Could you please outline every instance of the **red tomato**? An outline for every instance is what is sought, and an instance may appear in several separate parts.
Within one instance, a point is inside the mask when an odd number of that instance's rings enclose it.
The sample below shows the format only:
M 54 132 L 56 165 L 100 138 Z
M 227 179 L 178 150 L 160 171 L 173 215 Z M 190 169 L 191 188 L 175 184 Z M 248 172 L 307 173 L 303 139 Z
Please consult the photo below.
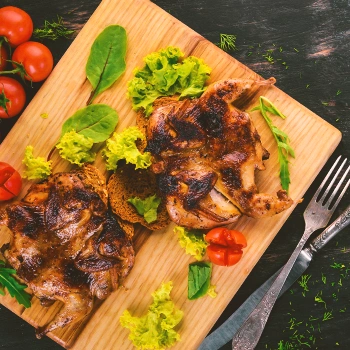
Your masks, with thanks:
M 15 79 L 3 76 L 0 76 L 0 118 L 8 118 L 13 117 L 19 114 L 22 110 L 25 104 L 26 98 L 26 94 L 24 89 L 21 84 L 17 81 Z M 8 111 L 4 110 L 5 105 Z
M 243 253 L 242 248 L 244 248 L 248 245 L 244 236 L 241 232 L 234 230 L 230 230 L 221 226 L 220 228 L 215 228 L 210 231 L 206 234 L 205 239 L 209 244 L 207 248 L 207 253 L 210 260 L 212 263 L 223 266 L 231 266 L 237 263 L 241 258 Z
M 0 161 L 0 201 L 8 200 L 16 196 L 20 193 L 22 185 L 22 180 L 20 174 L 13 167 L 6 163 Z
M 8 54 L 6 48 L 2 45 L 1 44 L 0 51 L 0 71 L 6 70 L 5 69 L 5 68 L 7 64 Z
M 44 45 L 40 43 L 36 42 L 28 41 L 18 46 L 15 50 L 12 56 L 12 61 L 22 64 L 26 72 L 25 78 L 34 82 L 38 82 L 46 79 L 51 72 L 53 68 L 53 57 L 51 51 Z M 14 62 L 13 65 L 16 69 L 16 65 Z
M 29 40 L 32 34 L 33 30 L 33 23 L 31 17 L 24 11 L 16 7 L 12 6 L 8 6 L 0 8 L 0 36 L 4 36 L 12 47 L 15 47 Z

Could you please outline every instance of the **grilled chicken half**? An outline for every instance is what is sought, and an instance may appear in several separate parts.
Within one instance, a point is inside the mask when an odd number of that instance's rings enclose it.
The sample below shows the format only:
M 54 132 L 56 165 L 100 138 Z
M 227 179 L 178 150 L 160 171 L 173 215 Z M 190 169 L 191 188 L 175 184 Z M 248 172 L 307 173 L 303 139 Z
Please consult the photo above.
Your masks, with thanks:
M 152 171 L 158 175 L 158 186 L 166 201 L 167 209 L 172 220 L 179 225 L 191 228 L 210 228 L 235 222 L 241 214 L 257 218 L 272 216 L 290 207 L 293 202 L 284 190 L 280 190 L 274 195 L 259 192 L 255 183 L 255 170 L 265 170 L 263 160 L 269 157 L 267 150 L 262 146 L 260 137 L 248 113 L 239 110 L 231 104 L 254 85 L 270 85 L 276 82 L 274 78 L 261 81 L 231 79 L 219 81 L 209 86 L 203 95 L 198 99 L 180 101 L 168 98 L 160 99 L 155 106 L 147 127 L 147 144 L 146 151 L 151 151 L 153 158 Z
M 116 220 L 107 211 L 107 192 L 105 182 L 100 172 L 94 166 L 86 165 L 82 169 L 65 173 L 56 173 L 41 183 L 32 185 L 23 199 L 6 207 L 0 214 L 0 225 L 6 225 L 12 232 L 11 242 L 3 250 L 7 260 L 17 271 L 17 275 L 26 282 L 43 306 L 48 306 L 57 300 L 63 302 L 64 306 L 51 322 L 36 332 L 38 338 L 51 331 L 82 319 L 91 311 L 95 295 L 99 299 L 105 299 L 122 279 L 127 276 L 134 263 L 134 252 L 131 241 L 120 227 Z

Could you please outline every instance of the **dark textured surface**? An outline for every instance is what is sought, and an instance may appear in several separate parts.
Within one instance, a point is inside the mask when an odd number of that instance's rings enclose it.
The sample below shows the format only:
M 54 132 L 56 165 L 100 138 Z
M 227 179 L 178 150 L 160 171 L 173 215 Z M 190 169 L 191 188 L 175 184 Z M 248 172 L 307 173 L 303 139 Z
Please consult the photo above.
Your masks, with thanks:
M 237 51 L 228 52 L 234 57 L 264 77 L 274 76 L 277 80 L 277 86 L 343 132 L 343 140 L 325 167 L 327 170 L 338 154 L 350 155 L 349 119 L 350 87 L 350 3 L 346 0 L 297 0 L 293 1 L 281 0 L 199 0 L 195 1 L 181 0 L 156 0 L 155 3 L 214 43 L 219 42 L 219 33 L 236 34 Z M 278 349 L 279 340 L 290 341 L 298 349 L 350 349 L 350 269 L 350 233 L 348 229 L 331 242 L 312 263 L 307 273 L 311 276 L 308 283 L 309 291 L 305 291 L 297 284 L 277 302 L 257 349 Z M 306 193 L 304 201 L 295 210 L 218 321 L 216 326 L 225 320 L 244 300 L 251 293 L 286 261 L 300 239 L 304 226 L 302 214 L 306 206 L 327 171 L 323 170 Z M 0 0 L 0 5 L 14 5 L 27 10 L 32 16 L 35 26 L 40 26 L 45 19 L 54 19 L 58 13 L 63 17 L 68 27 L 79 31 L 100 2 L 95 0 Z M 0 311 L 0 349 L 60 349 L 51 339 L 36 340 L 33 328 L 1 306 Z M 57 62 L 70 44 L 70 40 L 62 39 L 55 42 L 47 42 Z M 349 202 L 349 193 L 334 214 L 339 215 Z M 271 54 L 275 62 L 271 65 L 264 56 L 268 50 L 275 50 Z M 14 120 L 0 124 L 1 133 L 8 130 Z M 27 89 L 31 98 L 40 86 L 36 85 Z M 327 305 L 314 301 L 317 294 L 323 298 Z M 332 312 L 331 319 L 323 321 L 325 312 Z M 330 267 L 335 263 L 339 263 L 340 269 Z M 230 343 L 222 349 L 231 349 Z

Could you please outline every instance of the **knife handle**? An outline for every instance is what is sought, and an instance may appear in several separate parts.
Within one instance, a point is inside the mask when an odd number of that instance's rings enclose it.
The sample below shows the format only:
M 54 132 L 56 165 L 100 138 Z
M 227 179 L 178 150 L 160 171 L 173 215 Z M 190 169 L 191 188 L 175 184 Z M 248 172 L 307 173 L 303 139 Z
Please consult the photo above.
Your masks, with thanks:
M 341 215 L 326 229 L 316 238 L 310 243 L 309 248 L 310 249 L 312 253 L 317 252 L 321 249 L 338 233 L 343 229 L 350 224 L 350 204 Z

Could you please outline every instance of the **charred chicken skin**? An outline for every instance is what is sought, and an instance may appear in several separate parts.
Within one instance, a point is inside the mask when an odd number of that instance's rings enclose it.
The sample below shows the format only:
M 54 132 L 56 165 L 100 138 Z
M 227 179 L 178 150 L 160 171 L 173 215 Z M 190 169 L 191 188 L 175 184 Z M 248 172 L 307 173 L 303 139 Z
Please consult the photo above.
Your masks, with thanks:
M 264 170 L 263 160 L 269 157 L 267 150 L 262 146 L 260 137 L 248 113 L 239 110 L 231 104 L 254 85 L 271 85 L 276 81 L 272 78 L 264 81 L 230 79 L 217 82 L 209 86 L 203 95 L 198 99 L 178 101 L 164 98 L 164 104 L 159 101 L 150 117 L 147 129 L 147 144 L 146 151 L 151 151 L 153 158 L 152 171 L 158 175 L 158 186 L 166 201 L 167 209 L 172 220 L 179 225 L 192 228 L 210 228 L 235 222 L 241 214 L 257 218 L 272 216 L 290 207 L 293 202 L 284 190 L 278 191 L 277 195 L 259 193 L 254 178 L 255 169 Z
M 43 306 L 48 306 L 57 300 L 63 302 L 64 306 L 52 321 L 36 332 L 38 338 L 51 331 L 82 319 L 91 311 L 95 295 L 99 299 L 105 299 L 122 279 L 127 276 L 134 263 L 134 252 L 131 242 L 114 218 L 107 212 L 107 192 L 104 179 L 95 167 L 87 165 L 80 170 L 52 175 L 44 182 L 32 185 L 22 200 L 6 207 L 0 214 L 0 225 L 5 225 L 12 231 L 12 238 L 9 244 L 5 247 L 4 254 L 7 260 L 17 271 L 17 275 L 26 282 Z

